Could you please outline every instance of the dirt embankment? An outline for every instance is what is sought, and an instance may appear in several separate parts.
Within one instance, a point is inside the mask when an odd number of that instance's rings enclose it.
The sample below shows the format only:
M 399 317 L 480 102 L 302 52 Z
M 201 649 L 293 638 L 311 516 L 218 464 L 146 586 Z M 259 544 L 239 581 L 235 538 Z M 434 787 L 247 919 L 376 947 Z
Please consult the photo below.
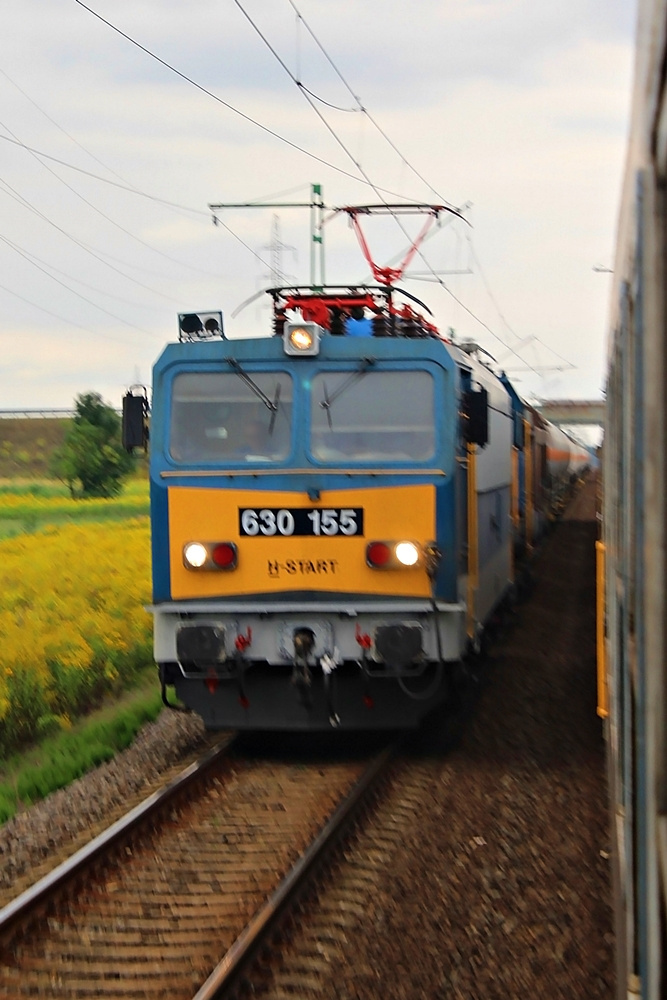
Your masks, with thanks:
M 51 418 L 0 418 L 0 478 L 33 477 L 48 477 L 51 458 L 55 450 L 61 446 L 71 422 L 67 419 Z

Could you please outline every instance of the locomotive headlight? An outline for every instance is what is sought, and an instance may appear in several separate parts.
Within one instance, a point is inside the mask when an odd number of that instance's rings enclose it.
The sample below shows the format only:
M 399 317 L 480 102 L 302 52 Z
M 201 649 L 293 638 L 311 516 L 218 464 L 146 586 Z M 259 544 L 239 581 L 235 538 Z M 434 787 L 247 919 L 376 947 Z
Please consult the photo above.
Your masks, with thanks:
M 299 351 L 305 351 L 312 347 L 313 341 L 313 337 L 311 331 L 303 327 L 296 327 L 290 331 L 290 344 Z
M 284 350 L 287 355 L 315 356 L 319 354 L 319 346 L 322 329 L 316 322 L 303 322 L 301 323 L 286 323 L 284 328 L 283 337 Z
M 208 556 L 207 550 L 205 546 L 198 542 L 192 542 L 185 545 L 183 552 L 184 561 L 186 566 L 190 568 L 201 568 L 207 560 Z
M 414 567 L 419 563 L 421 556 L 421 551 L 418 545 L 410 541 L 395 542 L 391 541 L 371 541 L 366 548 L 366 561 L 368 566 L 374 569 L 397 569 Z
M 238 552 L 236 544 L 230 541 L 219 541 L 210 542 L 190 542 L 185 544 L 183 550 L 183 562 L 186 569 L 210 571 L 223 570 L 235 570 L 238 565 Z
M 419 549 L 413 542 L 405 541 L 397 544 L 395 548 L 395 556 L 400 563 L 405 566 L 412 566 L 416 565 L 419 559 Z

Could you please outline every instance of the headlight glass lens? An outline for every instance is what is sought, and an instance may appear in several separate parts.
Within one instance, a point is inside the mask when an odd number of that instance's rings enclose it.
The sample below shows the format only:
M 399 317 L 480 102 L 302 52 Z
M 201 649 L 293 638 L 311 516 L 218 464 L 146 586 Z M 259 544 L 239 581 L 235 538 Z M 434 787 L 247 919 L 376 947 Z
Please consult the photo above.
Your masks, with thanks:
M 404 541 L 397 544 L 395 550 L 395 554 L 398 561 L 405 566 L 414 566 L 418 562 L 419 556 L 419 550 L 417 546 L 411 542 Z
M 186 565 L 195 568 L 199 568 L 203 566 L 207 558 L 207 551 L 204 545 L 198 542 L 190 542 L 184 548 L 184 558 Z
M 293 347 L 299 350 L 307 350 L 313 346 L 313 337 L 310 331 L 305 328 L 297 327 L 290 332 L 289 337 L 291 343 Z

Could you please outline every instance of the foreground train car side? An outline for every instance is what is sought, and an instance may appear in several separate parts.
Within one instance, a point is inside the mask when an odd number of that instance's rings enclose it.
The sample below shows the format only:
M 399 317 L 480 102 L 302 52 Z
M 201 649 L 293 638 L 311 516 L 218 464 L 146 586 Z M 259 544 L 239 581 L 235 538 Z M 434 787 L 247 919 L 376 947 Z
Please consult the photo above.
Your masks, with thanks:
M 658 1000 L 667 994 L 667 748 L 666 744 L 667 664 L 665 588 L 666 578 L 666 363 L 667 317 L 665 309 L 665 282 L 667 151 L 667 100 L 664 69 L 667 58 L 667 3 L 663 0 L 648 0 L 640 5 L 631 134 L 622 202 L 614 280 L 603 463 L 604 487 L 602 551 L 606 562 L 605 584 L 606 632 L 600 651 L 608 688 L 607 724 L 618 958 L 617 997 Z

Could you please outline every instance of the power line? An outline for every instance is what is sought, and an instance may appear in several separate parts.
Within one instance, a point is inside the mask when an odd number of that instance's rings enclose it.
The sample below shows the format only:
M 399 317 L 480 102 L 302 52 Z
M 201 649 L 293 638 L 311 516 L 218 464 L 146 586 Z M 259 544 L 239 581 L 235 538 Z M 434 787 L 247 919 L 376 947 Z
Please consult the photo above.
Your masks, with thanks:
M 0 74 L 19 91 L 24 98 L 28 101 L 56 128 L 88 156 L 110 173 L 129 186 L 132 191 L 139 195 L 144 196 L 143 192 L 107 164 L 100 159 L 66 130 L 54 119 L 24 90 L 0 67 Z M 215 273 L 172 257 L 153 246 L 141 240 L 132 233 L 127 233 L 147 247 L 165 258 L 183 267 L 214 277 L 219 277 Z M 183 206 L 168 205 L 176 211 L 198 211 L 191 209 L 187 209 Z M 44 154 L 33 153 L 37 156 Z
M 363 167 L 356 160 L 332 127 L 326 120 L 289 68 L 244 8 L 239 0 L 234 1 L 259 36 L 294 83 L 328 130 L 376 193 L 396 222 L 406 239 L 410 238 L 400 219 L 388 204 Z M 500 343 L 518 357 L 513 349 L 496 333 L 453 293 L 433 268 L 420 249 L 417 250 L 419 256 L 438 284 L 477 322 L 484 328 Z M 524 358 L 519 359 L 532 368 Z M 458 211 L 453 213 L 459 215 Z
M 360 178 L 307 150 L 252 118 L 239 110 L 157 55 L 80 0 L 75 0 L 76 3 L 135 46 L 175 74 L 228 109 L 264 131 L 302 153 L 356 181 Z M 362 176 L 363 180 L 373 189 L 380 200 L 387 205 L 382 193 L 395 194 L 375 185 L 364 169 L 348 149 L 314 104 L 309 92 L 300 86 L 289 69 L 241 5 L 239 0 L 235 0 L 238 7 L 272 52 L 283 68 L 297 85 L 304 97 Z M 257 256 L 228 226 L 223 227 L 239 240 L 253 255 Z M 406 238 L 410 238 L 400 221 L 394 216 L 396 222 Z M 428 261 L 422 256 L 428 267 Z
M 73 0 L 79 5 L 99 20 L 167 69 L 215 101 L 246 121 L 299 152 L 320 163 L 334 171 L 359 183 L 364 182 L 360 177 L 336 165 L 301 146 L 253 118 L 232 105 L 162 58 L 98 13 L 80 0 Z M 385 193 L 397 197 L 403 196 L 387 189 L 378 189 L 367 179 L 366 182 L 377 194 L 381 190 Z M 173 207 L 182 207 L 158 198 L 153 198 Z M 132 191 L 135 189 L 127 187 L 124 189 Z M 122 189 L 125 185 L 117 184 Z M 97 177 L 100 181 L 106 179 Z M 142 192 L 143 196 L 150 197 Z M 189 211 L 196 211 L 191 209 L 185 209 Z
M 42 162 L 39 154 L 31 150 L 31 155 L 54 177 L 86 205 L 120 231 L 146 248 L 168 260 L 181 266 L 189 267 L 191 265 L 184 264 L 148 243 L 121 225 L 86 198 L 71 185 L 57 174 L 47 163 Z M 12 137 L 18 141 L 18 136 L 4 123 L 0 122 L 0 124 Z M 204 273 L 214 276 L 212 272 L 202 271 Z M 194 270 L 201 271 L 202 269 L 194 268 Z
M 90 335 L 90 328 L 69 319 L 67 319 L 59 314 L 40 305 L 2 284 L 0 284 L 0 289 L 41 312 L 61 321 L 69 327 L 74 326 Z M 112 336 L 97 331 L 95 336 L 122 344 L 124 346 L 129 346 L 127 341 L 124 341 Z
M 373 117 L 357 95 L 300 12 L 293 0 L 288 0 L 299 20 L 304 26 L 334 71 L 353 98 L 359 108 L 396 153 L 402 161 L 443 203 L 447 204 L 446 200 L 410 162 Z M 486 324 L 452 293 L 445 283 L 441 281 L 420 250 L 419 255 L 429 269 L 434 278 L 472 318 L 478 322 L 514 355 L 520 357 L 515 350 L 510 347 Z M 519 339 L 506 320 L 495 299 L 475 251 L 470 234 L 466 232 L 465 236 L 469 243 L 471 252 L 476 263 L 486 291 L 496 309 L 501 320 L 512 334 Z M 530 340 L 535 340 L 543 346 L 571 368 L 575 367 L 537 337 L 532 335 Z M 301 89 L 305 89 L 303 83 L 295 81 Z M 537 369 L 527 366 L 537 373 Z
M 168 206 L 176 208 L 182 208 L 195 214 L 204 216 L 210 220 L 210 213 L 200 210 L 178 205 L 177 204 L 128 186 L 114 182 L 76 166 L 44 152 L 36 149 L 16 139 L 4 135 L 0 135 L 0 140 L 4 140 L 22 148 L 27 151 L 40 157 L 43 157 L 54 162 L 100 181 L 122 189 Z M 148 290 L 153 292 L 158 295 L 163 294 L 146 286 L 125 274 L 106 262 L 85 244 L 77 240 L 50 220 L 40 212 L 12 188 L 16 197 L 16 200 L 20 199 L 26 207 L 29 207 L 33 212 L 52 225 L 65 235 L 94 256 L 102 263 L 116 271 L 123 276 L 141 285 Z M 234 232 L 230 227 L 223 223 L 219 219 L 215 219 L 215 225 L 221 225 L 233 237 L 252 254 L 257 257 L 265 267 L 266 264 L 245 241 Z M 10 187 L 8 185 L 0 179 L 0 184 Z M 178 301 L 168 296 L 162 296 L 166 298 L 171 298 L 171 301 Z M 111 259 L 119 259 L 107 254 Z M 83 197 L 82 200 L 87 201 Z
M 509 324 L 500 308 L 492 292 L 478 256 L 471 237 L 469 233 L 464 233 L 465 237 L 468 241 L 471 254 L 482 280 L 484 287 L 489 298 L 496 309 L 501 320 L 509 331 L 519 340 L 519 345 L 528 339 L 541 344 L 545 349 L 549 351 L 569 368 L 577 367 L 560 355 L 536 335 L 532 334 L 527 338 L 520 338 Z
M 303 17 L 293 0 L 288 0 L 296 14 L 334 71 L 355 101 L 359 109 L 368 119 L 403 162 L 426 186 L 440 201 L 452 208 L 452 203 L 447 202 L 420 172 L 413 166 L 381 127 L 355 93 L 312 29 Z M 299 83 L 300 87 L 306 89 L 303 84 Z
M 0 235 L 0 240 L 8 245 L 18 254 L 52 280 L 83 301 L 121 323 L 140 332 L 152 335 L 151 332 L 125 320 L 101 306 L 97 304 L 92 300 L 73 289 L 67 284 L 58 278 L 51 274 L 43 267 L 32 260 L 19 248 L 9 240 Z
M 130 183 L 123 177 L 101 160 L 68 132 L 55 120 L 24 90 L 0 67 L 0 74 L 19 91 L 23 97 L 33 105 L 44 117 L 70 140 L 102 167 L 120 180 L 128 184 Z M 137 193 L 141 193 L 137 188 Z
M 359 178 L 344 169 L 335 165 L 302 147 L 254 119 L 200 84 L 191 77 L 176 68 L 130 36 L 84 3 L 80 0 L 73 0 L 75 2 L 153 59 L 188 83 L 220 104 L 253 125 L 299 152 L 352 179 L 359 180 Z
M 150 292 L 167 300 L 177 302 L 174 298 L 158 291 L 130 276 L 106 261 L 94 250 L 61 227 L 33 205 L 26 199 L 7 182 L 0 178 L 0 186 L 6 189 L 5 192 L 22 206 L 32 212 L 39 218 L 54 228 L 63 235 L 105 266 L 128 280 Z
M 234 1 L 254 29 L 292 80 L 319 118 L 360 174 L 361 178 L 300 146 L 254 119 L 227 102 L 163 59 L 116 26 L 80 0 L 75 0 L 76 3 L 139 49 L 179 77 L 226 108 L 263 131 L 301 153 L 356 181 L 362 180 L 372 188 L 386 207 L 387 204 L 381 193 L 395 194 L 385 189 L 377 187 L 362 166 L 356 159 L 315 105 L 312 100 L 320 100 L 297 79 L 245 10 L 239 0 Z M 289 1 L 294 10 L 356 101 L 372 123 L 385 138 L 402 160 L 429 189 L 441 198 L 436 190 L 411 164 L 365 109 L 303 18 L 292 0 Z M 419 255 L 444 290 L 474 319 L 514 355 L 521 357 L 512 348 L 452 292 L 433 269 L 420 249 Z M 223 227 L 239 240 L 254 256 L 258 256 L 226 226 Z M 393 216 L 407 240 L 409 236 L 399 220 Z M 128 190 L 136 192 L 133 188 L 124 188 Z M 152 199 L 162 201 L 163 199 Z
M 63 270 L 58 268 L 29 251 L 24 247 L 20 246 L 5 236 L 0 235 L 0 239 L 31 262 L 36 261 L 44 267 L 96 293 L 130 306 L 135 309 L 140 308 L 151 309 L 155 312 L 155 307 L 133 302 L 105 290 L 89 284 Z
M 384 189 L 380 189 L 371 179 L 368 173 L 356 159 L 332 126 L 327 121 L 314 103 L 309 93 L 304 89 L 281 57 L 262 32 L 259 27 L 246 11 L 239 0 L 234 1 L 261 39 L 299 90 L 312 109 L 341 148 L 351 161 L 367 183 L 371 187 L 394 220 L 405 237 L 409 240 L 409 235 L 396 213 L 383 196 Z M 447 208 L 454 214 L 459 214 L 455 209 Z M 422 257 L 427 266 L 431 267 L 423 256 Z
M 202 210 L 178 204 L 122 183 L 114 181 L 77 166 L 13 138 L 0 134 L 0 139 L 58 164 L 101 182 L 169 207 L 175 208 L 208 218 L 209 214 Z

